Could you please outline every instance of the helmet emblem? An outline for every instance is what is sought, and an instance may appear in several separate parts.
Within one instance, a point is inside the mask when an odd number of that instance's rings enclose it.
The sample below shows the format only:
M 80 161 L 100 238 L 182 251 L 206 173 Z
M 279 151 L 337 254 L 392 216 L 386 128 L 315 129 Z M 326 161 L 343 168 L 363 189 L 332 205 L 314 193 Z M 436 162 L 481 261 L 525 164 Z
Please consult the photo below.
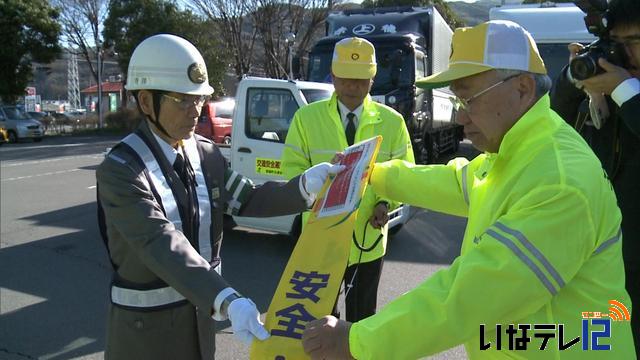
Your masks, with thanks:
M 351 55 L 351 59 L 355 61 L 357 61 L 359 58 L 359 54 L 357 53 L 352 53 Z
M 194 63 L 189 66 L 188 71 L 188 76 L 190 80 L 194 83 L 201 84 L 207 81 L 207 73 L 205 65 L 201 63 Z

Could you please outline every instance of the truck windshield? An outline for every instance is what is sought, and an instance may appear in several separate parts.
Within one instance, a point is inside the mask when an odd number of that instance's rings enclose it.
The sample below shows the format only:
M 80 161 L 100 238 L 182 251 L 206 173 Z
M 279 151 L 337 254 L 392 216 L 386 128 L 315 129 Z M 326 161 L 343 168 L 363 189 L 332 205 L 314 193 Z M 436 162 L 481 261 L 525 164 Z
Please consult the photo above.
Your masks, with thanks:
M 331 97 L 332 93 L 330 90 L 322 89 L 303 89 L 301 90 L 308 104 Z
M 563 67 L 567 65 L 569 61 L 568 43 L 555 43 L 551 44 L 537 44 L 541 56 L 547 69 L 548 75 L 554 83 L 563 68 Z
M 387 93 L 399 87 L 410 86 L 414 83 L 414 56 L 409 50 L 389 47 L 378 47 L 376 50 L 377 72 L 371 92 L 374 96 Z M 331 71 L 332 50 L 326 52 L 310 53 L 309 66 L 309 80 L 319 82 L 331 83 Z

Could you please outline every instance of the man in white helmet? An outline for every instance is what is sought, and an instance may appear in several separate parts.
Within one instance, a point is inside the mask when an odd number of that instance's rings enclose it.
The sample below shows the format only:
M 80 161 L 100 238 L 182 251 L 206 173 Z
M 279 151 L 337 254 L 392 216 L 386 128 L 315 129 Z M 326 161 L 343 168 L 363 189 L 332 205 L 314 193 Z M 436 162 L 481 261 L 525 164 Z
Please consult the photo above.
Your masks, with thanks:
M 213 88 L 209 85 L 205 63 L 199 51 L 188 41 L 177 36 L 162 34 L 147 38 L 136 47 L 130 61 L 126 88 L 135 96 L 140 113 L 145 117 L 138 129 L 114 147 L 97 170 L 99 223 L 114 269 L 108 320 L 105 359 L 213 359 L 215 348 L 215 321 L 230 319 L 235 335 L 249 345 L 254 337 L 264 341 L 269 335 L 259 320 L 259 312 L 253 302 L 239 294 L 222 278 L 220 253 L 223 213 L 245 216 L 275 216 L 296 213 L 307 209 L 329 174 L 339 171 L 340 167 L 325 163 L 316 166 L 288 182 L 268 182 L 260 187 L 254 186 L 250 180 L 231 170 L 218 149 L 210 140 L 193 134 L 202 106 L 213 92 Z

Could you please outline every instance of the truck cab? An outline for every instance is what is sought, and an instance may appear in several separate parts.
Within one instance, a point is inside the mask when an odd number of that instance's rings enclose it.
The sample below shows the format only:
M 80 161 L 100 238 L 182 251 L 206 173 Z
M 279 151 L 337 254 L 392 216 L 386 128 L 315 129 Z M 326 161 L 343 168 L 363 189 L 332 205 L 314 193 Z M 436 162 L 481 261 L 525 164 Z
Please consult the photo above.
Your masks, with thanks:
M 424 163 L 433 162 L 440 153 L 449 150 L 456 150 L 462 135 L 461 129 L 455 122 L 452 115 L 453 110 L 448 98 L 452 94 L 446 89 L 425 90 L 416 88 L 415 84 L 416 80 L 447 68 L 452 36 L 452 30 L 434 7 L 393 7 L 373 9 L 353 9 L 331 13 L 327 19 L 326 37 L 318 41 L 310 51 L 307 69 L 307 80 L 319 82 L 331 82 L 331 62 L 335 43 L 346 37 L 358 36 L 368 40 L 376 47 L 377 73 L 370 93 L 374 100 L 387 105 L 398 111 L 404 118 L 412 140 L 416 161 Z
M 239 82 L 235 98 L 235 110 L 233 116 L 233 129 L 231 147 L 221 147 L 224 155 L 228 157 L 232 169 L 260 184 L 270 180 L 284 180 L 281 168 L 281 157 L 288 130 L 294 115 L 298 108 L 307 104 L 330 97 L 334 90 L 332 84 L 301 81 L 282 80 L 253 77 L 245 77 Z M 265 218 L 233 217 L 234 222 L 239 226 L 285 234 L 289 234 L 296 238 L 300 229 L 295 215 Z M 402 207 L 390 213 L 390 227 L 404 222 L 408 216 L 408 208 Z

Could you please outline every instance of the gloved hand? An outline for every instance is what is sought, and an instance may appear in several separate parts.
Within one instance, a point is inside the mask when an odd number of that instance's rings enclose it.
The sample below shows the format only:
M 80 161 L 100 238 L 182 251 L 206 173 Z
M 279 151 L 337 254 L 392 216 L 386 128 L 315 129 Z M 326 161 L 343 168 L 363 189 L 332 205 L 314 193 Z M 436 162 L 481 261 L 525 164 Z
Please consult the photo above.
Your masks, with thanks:
M 312 196 L 316 194 L 321 190 L 323 185 L 329 174 L 337 174 L 345 168 L 345 165 L 333 164 L 327 162 L 323 162 L 316 165 L 306 170 L 303 175 L 302 180 L 304 189 L 308 194 Z
M 228 306 L 227 313 L 237 340 L 238 339 L 247 345 L 250 345 L 253 340 L 254 336 L 260 340 L 266 340 L 270 336 L 260 320 L 260 314 L 255 305 L 249 298 L 239 298 L 232 301 Z

